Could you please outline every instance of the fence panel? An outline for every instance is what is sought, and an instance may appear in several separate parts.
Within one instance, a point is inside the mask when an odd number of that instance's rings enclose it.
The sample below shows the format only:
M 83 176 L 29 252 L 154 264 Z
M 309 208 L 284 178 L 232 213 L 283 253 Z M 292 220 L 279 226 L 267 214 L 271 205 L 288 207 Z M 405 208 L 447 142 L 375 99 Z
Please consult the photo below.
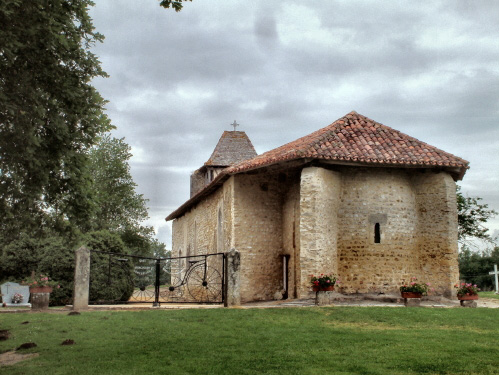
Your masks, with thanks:
M 91 250 L 89 304 L 147 303 L 157 305 L 164 303 L 223 303 L 224 273 L 225 255 L 220 253 L 174 258 L 153 258 L 97 251 Z

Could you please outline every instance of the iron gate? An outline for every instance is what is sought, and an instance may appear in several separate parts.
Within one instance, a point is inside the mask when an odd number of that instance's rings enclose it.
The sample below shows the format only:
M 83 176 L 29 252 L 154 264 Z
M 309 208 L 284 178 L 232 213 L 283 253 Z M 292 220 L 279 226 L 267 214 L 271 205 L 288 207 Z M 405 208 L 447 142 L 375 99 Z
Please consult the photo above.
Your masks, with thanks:
M 91 250 L 91 256 L 89 304 L 146 303 L 151 303 L 157 307 L 162 303 L 223 303 L 225 257 L 224 253 L 215 253 L 184 257 L 166 258 L 158 258 L 146 257 Z

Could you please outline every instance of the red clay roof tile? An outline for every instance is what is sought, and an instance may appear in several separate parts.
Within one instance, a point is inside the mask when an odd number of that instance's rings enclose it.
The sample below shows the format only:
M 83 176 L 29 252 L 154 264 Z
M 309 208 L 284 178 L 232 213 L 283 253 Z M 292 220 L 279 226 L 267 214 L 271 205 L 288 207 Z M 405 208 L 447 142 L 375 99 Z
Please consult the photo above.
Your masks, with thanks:
M 460 178 L 463 176 L 469 164 L 466 160 L 462 159 L 368 118 L 353 111 L 329 125 L 306 136 L 247 160 L 242 161 L 223 170 L 211 183 L 168 216 L 166 220 L 174 219 L 184 213 L 195 203 L 213 190 L 230 175 L 260 168 L 280 162 L 306 158 L 321 160 L 361 163 L 365 164 L 402 165 L 426 167 L 450 167 L 460 169 Z
M 227 173 L 231 174 L 238 173 L 266 165 L 272 164 L 277 161 L 286 161 L 302 157 L 329 160 L 353 161 L 367 163 L 400 164 L 428 166 L 437 166 L 468 168 L 468 162 L 462 159 L 370 119 L 355 112 L 351 112 L 330 125 L 297 140 L 262 154 L 252 159 L 246 160 L 227 169 Z

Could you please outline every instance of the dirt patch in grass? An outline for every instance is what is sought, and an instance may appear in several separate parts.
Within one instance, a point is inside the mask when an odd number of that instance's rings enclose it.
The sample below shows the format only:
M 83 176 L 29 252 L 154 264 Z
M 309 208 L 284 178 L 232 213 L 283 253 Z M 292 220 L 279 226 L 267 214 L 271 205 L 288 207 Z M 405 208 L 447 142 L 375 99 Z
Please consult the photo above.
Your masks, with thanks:
M 14 351 L 11 351 L 0 354 L 0 366 L 8 366 L 13 365 L 19 362 L 40 356 L 39 355 L 38 353 L 21 354 Z
M 488 296 L 484 297 L 480 296 L 479 300 L 477 300 L 478 306 L 479 307 L 498 308 L 499 308 L 499 299 L 495 299 Z
M 0 330 L 0 341 L 3 341 L 8 339 L 10 335 L 10 334 L 9 330 Z

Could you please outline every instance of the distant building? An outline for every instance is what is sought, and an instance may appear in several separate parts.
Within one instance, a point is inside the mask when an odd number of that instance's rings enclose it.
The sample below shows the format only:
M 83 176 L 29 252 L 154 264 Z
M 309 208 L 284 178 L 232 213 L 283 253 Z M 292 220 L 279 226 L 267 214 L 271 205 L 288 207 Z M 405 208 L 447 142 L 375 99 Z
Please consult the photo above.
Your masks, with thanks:
M 241 254 L 241 296 L 243 301 L 274 299 L 277 291 L 296 299 L 310 294 L 309 274 L 334 273 L 341 278 L 340 291 L 344 293 L 397 292 L 399 286 L 414 276 L 431 283 L 438 294 L 450 296 L 459 276 L 458 270 L 456 181 L 462 179 L 468 167 L 468 162 L 352 111 L 330 125 L 297 140 L 257 156 L 245 132 L 225 132 L 207 163 L 191 176 L 191 198 L 165 219 L 173 220 L 173 254 L 182 256 L 227 251 L 235 247 Z

